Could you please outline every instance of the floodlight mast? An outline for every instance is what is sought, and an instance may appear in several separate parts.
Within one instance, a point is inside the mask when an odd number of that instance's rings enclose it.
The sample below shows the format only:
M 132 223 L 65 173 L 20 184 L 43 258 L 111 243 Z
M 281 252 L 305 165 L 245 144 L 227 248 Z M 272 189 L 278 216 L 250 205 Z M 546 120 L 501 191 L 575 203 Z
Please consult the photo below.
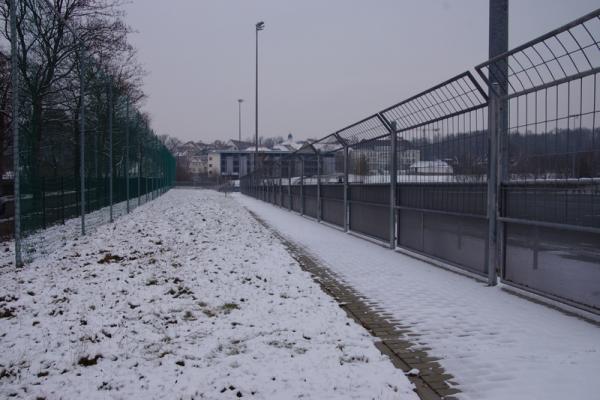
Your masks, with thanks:
M 258 169 L 257 168 L 258 150 L 258 64 L 258 32 L 263 30 L 265 25 L 263 21 L 259 21 L 261 22 L 256 23 L 255 27 L 256 39 L 256 56 L 255 58 L 256 62 L 256 66 L 255 70 L 256 74 L 255 79 L 255 145 L 254 166 L 254 170 Z
M 241 103 L 245 100 L 241 99 L 238 99 L 238 131 L 239 141 L 240 143 L 242 139 L 241 130 Z

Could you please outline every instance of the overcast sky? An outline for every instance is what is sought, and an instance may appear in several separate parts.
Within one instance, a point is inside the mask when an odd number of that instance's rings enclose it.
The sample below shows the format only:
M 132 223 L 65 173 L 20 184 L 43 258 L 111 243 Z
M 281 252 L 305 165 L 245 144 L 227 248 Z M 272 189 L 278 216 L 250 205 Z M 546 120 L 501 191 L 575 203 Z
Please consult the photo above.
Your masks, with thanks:
M 259 135 L 266 137 L 293 134 L 295 138 L 321 137 L 464 71 L 485 60 L 488 53 L 488 0 L 134 0 L 127 7 L 127 21 L 137 32 L 131 38 L 149 75 L 145 81 L 145 90 L 149 97 L 145 106 L 158 133 L 166 133 L 184 140 L 227 140 L 238 136 L 238 98 L 246 99 L 242 106 L 242 137 L 254 136 L 255 23 L 264 19 L 266 27 L 259 37 Z M 598 0 L 513 0 L 510 4 L 510 46 L 514 47 L 591 11 L 598 7 Z

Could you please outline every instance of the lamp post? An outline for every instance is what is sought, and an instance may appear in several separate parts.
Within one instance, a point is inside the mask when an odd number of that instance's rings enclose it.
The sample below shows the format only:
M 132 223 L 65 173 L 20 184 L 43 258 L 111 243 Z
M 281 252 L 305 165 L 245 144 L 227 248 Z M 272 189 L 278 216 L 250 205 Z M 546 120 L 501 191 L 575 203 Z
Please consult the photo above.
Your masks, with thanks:
M 238 99 L 238 126 L 239 141 L 240 143 L 242 139 L 241 132 L 241 103 L 245 100 L 241 99 Z
M 264 29 L 264 21 L 259 21 L 261 22 L 256 23 L 255 27 L 256 37 L 256 68 L 255 73 L 256 71 L 255 88 L 255 146 L 254 167 L 255 171 L 257 167 L 258 149 L 258 32 Z

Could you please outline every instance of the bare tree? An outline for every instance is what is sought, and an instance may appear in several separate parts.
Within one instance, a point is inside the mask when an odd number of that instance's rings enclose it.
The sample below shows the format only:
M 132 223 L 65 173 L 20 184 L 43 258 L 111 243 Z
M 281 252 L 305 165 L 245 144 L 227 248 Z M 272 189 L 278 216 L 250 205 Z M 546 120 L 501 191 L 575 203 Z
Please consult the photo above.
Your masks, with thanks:
M 159 139 L 168 150 L 173 154 L 177 151 L 178 147 L 183 143 L 178 139 L 179 138 L 173 137 L 167 134 L 162 134 L 164 135 L 159 135 Z
M 115 75 L 114 82 L 105 82 L 114 85 L 119 93 L 134 95 L 134 102 L 144 98 L 140 86 L 143 71 L 135 59 L 135 50 L 127 41 L 127 35 L 132 31 L 123 21 L 122 0 L 52 0 L 53 10 L 42 0 L 22 0 L 17 3 L 18 8 L 17 29 L 19 56 L 19 71 L 23 95 L 22 111 L 28 122 L 24 128 L 27 139 L 29 159 L 27 163 L 34 177 L 39 172 L 43 161 L 49 161 L 48 153 L 43 154 L 42 149 L 45 145 L 45 129 L 50 119 L 59 117 L 70 123 L 71 129 L 62 129 L 62 133 L 70 131 L 73 144 L 78 145 L 77 120 L 80 104 L 79 75 L 81 66 L 82 42 L 85 46 L 85 59 L 88 70 L 86 77 L 90 106 L 98 102 L 100 92 L 104 93 L 106 85 L 100 83 L 98 77 L 107 72 Z M 3 35 L 9 40 L 8 18 L 9 2 L 1 1 L 0 14 L 5 21 Z M 69 31 L 68 25 L 75 30 L 75 36 Z
M 9 154 L 12 143 L 12 137 L 10 129 L 11 119 L 11 102 L 10 67 L 9 59 L 4 53 L 0 52 L 0 180 L 5 171 L 10 168 L 8 163 L 12 160 L 12 154 Z

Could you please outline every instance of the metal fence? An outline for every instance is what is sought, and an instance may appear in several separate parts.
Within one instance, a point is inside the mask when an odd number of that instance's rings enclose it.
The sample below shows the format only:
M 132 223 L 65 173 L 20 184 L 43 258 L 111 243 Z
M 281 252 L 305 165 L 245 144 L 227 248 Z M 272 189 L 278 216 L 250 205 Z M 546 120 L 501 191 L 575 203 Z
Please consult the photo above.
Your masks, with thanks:
M 241 192 L 388 245 L 392 248 L 416 254 L 485 277 L 494 285 L 496 273 L 508 284 L 596 313 L 600 313 L 600 138 L 597 121 L 600 116 L 600 92 L 597 81 L 600 70 L 600 9 L 513 50 L 500 55 L 476 67 L 477 75 L 466 72 L 312 143 L 278 162 L 263 159 L 257 170 L 241 179 Z
M 105 54 L 113 50 L 94 42 L 100 33 L 94 33 L 94 18 L 82 16 L 78 19 L 46 0 L 6 1 L 2 9 L 6 28 L 3 35 L 11 50 L 11 107 L 14 193 L 14 215 L 16 264 L 24 263 L 38 253 L 50 250 L 68 235 L 84 234 L 98 225 L 109 221 L 162 194 L 173 184 L 175 170 L 175 159 L 162 144 L 149 126 L 148 118 L 138 110 L 127 76 L 127 60 L 113 60 Z
M 486 82 L 503 81 L 504 85 L 489 85 L 498 96 L 497 109 L 506 119 L 497 121 L 499 142 L 498 193 L 500 204 L 497 214 L 503 276 L 506 282 L 542 294 L 592 308 L 597 312 L 600 308 L 600 134 L 598 125 L 600 114 L 600 90 L 597 83 L 600 70 L 600 11 L 597 10 L 564 26 L 477 66 L 478 73 Z

